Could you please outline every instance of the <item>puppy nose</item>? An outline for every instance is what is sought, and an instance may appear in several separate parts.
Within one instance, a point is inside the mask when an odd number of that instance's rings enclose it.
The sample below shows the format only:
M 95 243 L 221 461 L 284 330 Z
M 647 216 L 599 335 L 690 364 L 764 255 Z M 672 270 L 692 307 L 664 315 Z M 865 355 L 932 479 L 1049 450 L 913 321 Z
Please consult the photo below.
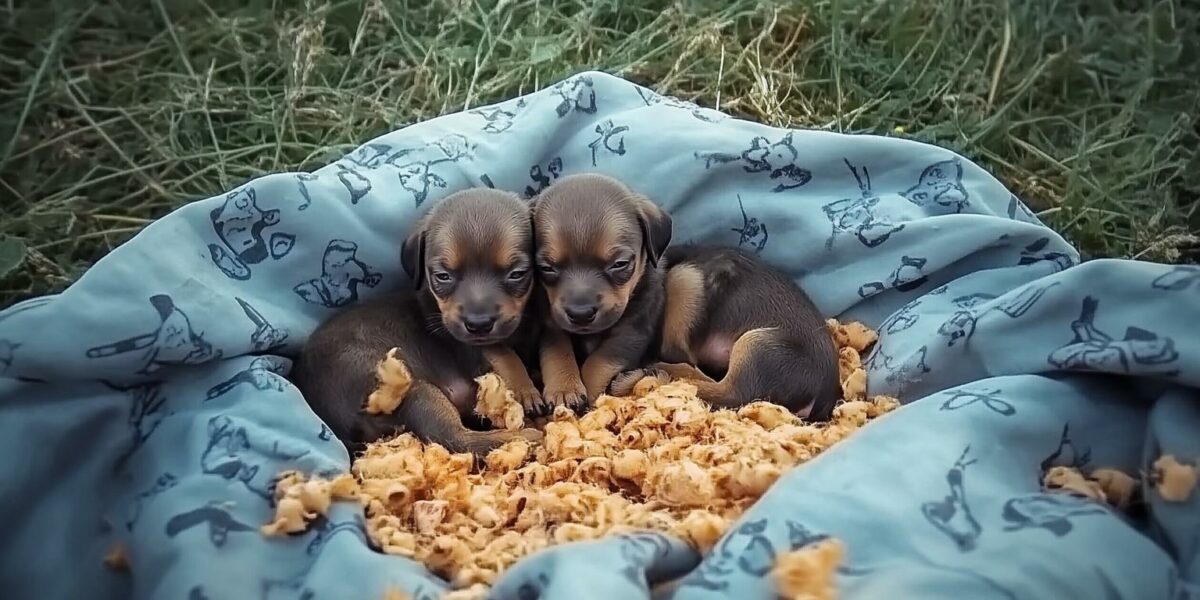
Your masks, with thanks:
M 473 315 L 463 317 L 463 323 L 466 330 L 472 334 L 481 334 L 490 332 L 496 322 L 496 318 L 492 316 L 483 316 Z
M 570 322 L 574 324 L 581 325 L 591 323 L 594 319 L 598 311 L 596 305 L 565 305 L 564 310 Z

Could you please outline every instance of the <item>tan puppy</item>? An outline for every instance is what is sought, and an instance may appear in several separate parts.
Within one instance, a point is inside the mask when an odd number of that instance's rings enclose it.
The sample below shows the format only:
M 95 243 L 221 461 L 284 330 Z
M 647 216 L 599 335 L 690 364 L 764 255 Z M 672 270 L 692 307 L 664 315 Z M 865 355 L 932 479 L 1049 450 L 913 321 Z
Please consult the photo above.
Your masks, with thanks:
M 442 444 L 452 451 L 482 454 L 514 438 L 541 439 L 539 431 L 474 431 L 463 424 L 474 419 L 477 386 L 473 378 L 494 369 L 523 402 L 537 405 L 541 399 L 515 348 L 527 350 L 529 360 L 536 351 L 535 319 L 525 318 L 526 304 L 534 284 L 532 270 L 532 233 L 527 206 L 514 195 L 483 189 L 458 192 L 440 202 L 405 241 L 401 252 L 403 266 L 417 288 L 366 301 L 333 316 L 310 336 L 291 375 L 314 411 L 354 453 L 366 443 L 399 430 L 409 430 L 425 441 Z M 415 381 L 406 399 L 391 415 L 369 415 L 362 411 L 366 397 L 377 387 L 375 365 L 395 346 Z
M 786 275 L 751 254 L 736 248 L 685 245 L 670 248 L 663 257 L 666 272 L 666 296 L 659 359 L 664 362 L 623 374 L 612 383 L 613 393 L 627 395 L 642 376 L 651 375 L 692 380 L 697 386 L 699 398 L 718 408 L 737 408 L 758 399 L 773 402 L 816 422 L 828 419 L 841 396 L 836 348 L 818 309 L 800 287 Z
M 578 410 L 605 391 L 616 374 L 640 366 L 653 345 L 663 306 L 663 278 L 657 261 L 670 242 L 673 222 L 664 211 L 617 180 L 596 173 L 565 176 L 539 195 L 532 206 L 536 245 L 535 260 L 544 292 L 539 299 L 539 311 L 548 325 L 542 337 L 540 359 L 545 398 L 549 407 L 563 403 Z

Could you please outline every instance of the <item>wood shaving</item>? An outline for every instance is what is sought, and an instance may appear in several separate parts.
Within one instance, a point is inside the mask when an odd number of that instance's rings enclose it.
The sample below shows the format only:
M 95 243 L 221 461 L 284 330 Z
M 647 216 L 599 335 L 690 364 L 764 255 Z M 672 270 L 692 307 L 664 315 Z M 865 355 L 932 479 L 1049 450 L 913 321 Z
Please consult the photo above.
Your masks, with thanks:
M 470 454 L 452 454 L 439 445 L 424 445 L 409 433 L 371 444 L 352 464 L 353 486 L 335 481 L 336 499 L 352 496 L 365 507 L 369 537 L 386 553 L 413 558 L 459 589 L 446 598 L 482 598 L 503 572 L 521 558 L 555 544 L 597 538 L 614 533 L 647 529 L 673 533 L 703 551 L 711 548 L 736 520 L 788 470 L 811 459 L 900 404 L 893 398 L 852 399 L 837 406 L 829 423 L 809 424 L 773 403 L 751 403 L 737 411 L 713 410 L 697 397 L 693 383 L 652 381 L 628 397 L 599 396 L 591 412 L 581 417 L 561 406 L 549 417 L 536 421 L 546 436 L 538 447 L 519 439 L 491 452 L 476 471 Z M 290 473 L 276 490 L 280 499 L 295 499 L 294 514 L 278 514 L 270 530 L 284 532 L 303 527 L 321 505 L 305 504 L 303 494 L 289 492 L 301 479 Z M 866 348 L 874 338 L 867 328 L 836 325 L 845 341 Z
M 123 544 L 117 542 L 102 559 L 106 566 L 113 570 L 122 571 L 128 571 L 130 567 L 130 563 Z
M 515 399 L 514 395 L 496 373 L 488 373 L 475 380 L 478 385 L 477 402 L 474 410 L 476 414 L 489 420 L 496 429 L 504 429 L 513 431 L 525 428 L 524 412 L 523 408 Z
M 334 499 L 357 499 L 359 494 L 357 482 L 349 475 L 343 475 L 331 480 L 316 479 L 306 480 L 303 474 L 293 471 L 282 473 L 277 481 L 275 490 L 276 510 L 274 520 L 259 528 L 263 535 L 271 536 L 305 532 L 309 521 L 327 513 Z
M 364 409 L 366 413 L 374 415 L 383 414 L 390 414 L 396 410 L 407 395 L 413 383 L 411 374 L 406 364 L 397 356 L 398 348 L 390 349 L 385 358 L 377 364 L 376 371 L 379 387 L 369 395 Z
M 1088 498 L 1092 500 L 1103 502 L 1107 500 L 1106 496 L 1101 485 L 1097 482 L 1089 479 L 1077 470 L 1071 467 L 1063 466 L 1055 466 L 1048 470 L 1043 479 L 1044 488 L 1054 491 L 1061 491 Z
M 878 333 L 858 322 L 841 323 L 835 319 L 828 319 L 826 323 L 837 347 L 841 348 L 849 347 L 860 353 L 866 350 L 878 340 Z
M 1156 488 L 1162 498 L 1169 502 L 1185 502 L 1190 496 L 1197 483 L 1197 470 L 1195 466 L 1181 463 L 1172 455 L 1163 455 L 1153 464 L 1153 480 L 1156 484 Z
M 1092 472 L 1090 476 L 1101 488 L 1107 501 L 1119 509 L 1124 510 L 1129 507 L 1138 488 L 1138 481 L 1130 475 L 1115 469 L 1100 468 Z
M 384 600 L 411 600 L 411 596 L 393 587 L 389 587 L 384 594 Z
M 838 596 L 836 581 L 836 572 L 843 559 L 844 551 L 844 543 L 832 538 L 828 538 L 778 556 L 771 575 L 776 585 L 779 597 L 788 600 L 835 600 Z
M 1047 491 L 1067 493 L 1101 502 L 1105 502 L 1123 511 L 1129 507 L 1138 488 L 1138 483 L 1136 479 L 1116 469 L 1106 468 L 1097 469 L 1086 475 L 1073 467 L 1063 466 L 1056 466 L 1049 469 L 1043 477 L 1043 486 Z

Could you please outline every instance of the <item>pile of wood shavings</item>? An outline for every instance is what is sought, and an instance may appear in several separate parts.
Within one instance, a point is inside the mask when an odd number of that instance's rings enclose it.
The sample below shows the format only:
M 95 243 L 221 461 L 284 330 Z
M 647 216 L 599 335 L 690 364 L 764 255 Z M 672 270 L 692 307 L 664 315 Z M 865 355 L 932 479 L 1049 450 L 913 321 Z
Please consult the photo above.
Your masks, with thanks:
M 507 568 L 525 556 L 554 544 L 595 538 L 611 533 L 649 529 L 674 533 L 704 552 L 788 469 L 809 460 L 900 403 L 883 395 L 866 401 L 861 353 L 876 340 L 874 332 L 858 324 L 843 325 L 831 320 L 830 329 L 839 347 L 839 362 L 846 401 L 836 408 L 830 423 L 808 425 L 778 405 L 756 402 L 735 411 L 713 411 L 695 396 L 695 386 L 683 381 L 661 384 L 649 378 L 640 382 L 633 397 L 601 396 L 592 411 L 579 418 L 562 406 L 544 426 L 545 439 L 538 447 L 517 440 L 491 452 L 476 473 L 470 454 L 452 454 L 439 445 L 425 445 L 409 434 L 372 444 L 352 465 L 352 475 L 329 481 L 308 480 L 296 473 L 285 474 L 276 489 L 280 510 L 275 521 L 262 529 L 267 534 L 294 533 L 328 508 L 328 502 L 312 498 L 319 490 L 331 498 L 355 498 L 365 506 L 370 537 L 384 552 L 415 558 L 468 596 L 481 594 Z M 494 415 L 509 402 L 487 382 L 492 408 L 480 411 Z

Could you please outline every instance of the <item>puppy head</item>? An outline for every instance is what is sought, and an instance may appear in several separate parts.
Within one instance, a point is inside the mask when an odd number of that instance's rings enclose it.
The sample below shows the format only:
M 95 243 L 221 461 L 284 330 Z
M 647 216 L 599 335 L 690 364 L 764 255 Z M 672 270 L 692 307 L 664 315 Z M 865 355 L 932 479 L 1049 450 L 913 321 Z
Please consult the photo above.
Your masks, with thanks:
M 536 243 L 535 261 L 549 300 L 551 317 L 560 328 L 575 334 L 596 333 L 611 328 L 623 314 L 633 291 L 647 270 L 655 268 L 659 258 L 670 242 L 672 229 L 671 219 L 664 211 L 617 180 L 597 174 L 582 174 L 564 177 L 541 193 L 536 199 L 532 208 Z
M 500 342 L 512 335 L 518 327 L 533 284 L 532 265 L 533 240 L 528 208 L 516 195 L 489 189 L 473 189 L 452 194 L 440 202 L 405 240 L 402 247 L 402 265 L 418 290 L 426 286 L 440 312 L 441 324 L 452 336 L 466 344 L 485 345 Z

